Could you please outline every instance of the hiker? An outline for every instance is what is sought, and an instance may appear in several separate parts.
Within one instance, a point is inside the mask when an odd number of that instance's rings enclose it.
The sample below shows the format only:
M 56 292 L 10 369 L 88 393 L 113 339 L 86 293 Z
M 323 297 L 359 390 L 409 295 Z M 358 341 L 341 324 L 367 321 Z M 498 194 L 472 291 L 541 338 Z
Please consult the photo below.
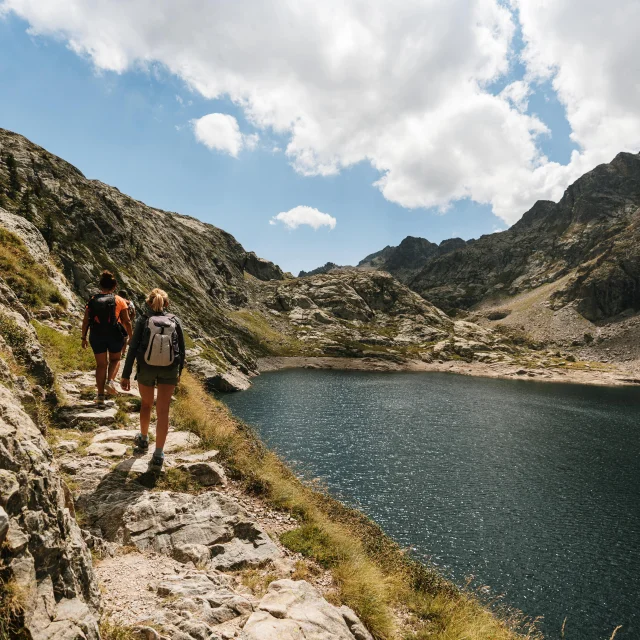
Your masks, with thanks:
M 136 311 L 135 306 L 131 300 L 130 300 L 128 292 L 125 290 L 120 290 L 118 293 L 119 296 L 124 299 L 127 304 L 129 319 L 132 326 L 134 326 Z M 129 335 L 123 325 L 119 322 L 118 327 L 123 335 L 124 343 L 122 353 L 122 357 L 124 357 L 126 351 L 127 345 L 129 339 Z M 117 371 L 116 374 L 117 377 Z
M 82 346 L 85 350 L 90 343 L 96 362 L 97 406 L 105 407 L 105 391 L 110 395 L 117 395 L 117 390 L 115 386 L 115 377 L 118 371 L 124 340 L 123 335 L 118 327 L 121 323 L 128 337 L 132 335 L 132 331 L 127 302 L 121 297 L 114 294 L 117 284 L 117 280 L 111 272 L 104 270 L 101 275 L 99 281 L 100 293 L 93 295 L 86 304 L 82 328 Z
M 155 287 L 149 294 L 146 300 L 147 310 L 137 321 L 126 359 L 121 381 L 121 386 L 124 391 L 130 390 L 130 378 L 135 358 L 137 365 L 137 379 L 141 398 L 140 421 L 140 431 L 134 439 L 134 449 L 139 453 L 147 453 L 149 445 L 148 434 L 152 407 L 154 403 L 154 391 L 157 384 L 156 412 L 157 416 L 155 450 L 149 464 L 149 470 L 156 474 L 160 473 L 164 460 L 164 447 L 169 427 L 169 409 L 172 396 L 177 385 L 185 362 L 185 343 L 181 324 L 176 316 L 167 312 L 169 301 L 167 293 Z

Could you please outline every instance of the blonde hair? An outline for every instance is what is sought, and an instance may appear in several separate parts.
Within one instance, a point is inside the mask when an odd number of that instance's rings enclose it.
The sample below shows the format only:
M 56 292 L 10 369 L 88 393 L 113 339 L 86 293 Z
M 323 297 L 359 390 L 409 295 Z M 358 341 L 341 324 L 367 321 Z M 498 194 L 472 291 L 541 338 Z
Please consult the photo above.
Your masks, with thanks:
M 148 295 L 146 299 L 146 303 L 152 310 L 156 312 L 160 312 L 164 310 L 169 304 L 169 299 L 168 295 L 165 291 L 158 288 L 154 288 Z

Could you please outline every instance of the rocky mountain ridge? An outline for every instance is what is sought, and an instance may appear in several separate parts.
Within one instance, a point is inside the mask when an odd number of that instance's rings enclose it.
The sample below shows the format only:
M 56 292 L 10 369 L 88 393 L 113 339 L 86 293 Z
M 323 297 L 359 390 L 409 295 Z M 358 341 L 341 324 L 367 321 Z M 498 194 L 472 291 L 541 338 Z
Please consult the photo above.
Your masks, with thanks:
M 433 243 L 426 239 L 407 235 L 397 247 L 388 246 L 378 252 L 369 255 L 359 262 L 356 267 L 366 269 L 377 269 L 387 271 L 403 283 L 408 284 L 430 260 L 434 259 L 466 246 L 467 242 L 460 238 L 452 238 L 443 241 L 439 244 Z
M 573 302 L 579 314 L 591 321 L 606 321 L 621 313 L 640 310 L 640 259 L 638 247 L 640 212 L 640 154 L 620 153 L 611 163 L 600 165 L 580 178 L 568 188 L 559 202 L 539 201 L 510 229 L 466 242 L 458 238 L 447 240 L 438 245 L 421 238 L 408 237 L 397 247 L 388 247 L 364 259 L 357 265 L 387 271 L 444 310 L 472 309 L 476 306 L 495 302 L 507 305 L 510 297 L 565 279 L 548 300 L 554 309 Z
M 640 154 L 620 153 L 611 163 L 598 166 L 571 185 L 558 203 L 540 201 L 507 231 L 483 237 L 451 254 L 431 260 L 409 284 L 412 288 L 445 308 L 457 307 L 468 308 L 487 298 L 511 296 L 569 276 L 567 281 L 553 296 L 552 303 L 559 307 L 573 301 L 582 315 L 591 320 L 608 319 L 629 309 L 640 310 L 640 252 L 637 248 L 638 224 L 640 217 Z
M 192 365 L 214 388 L 226 390 L 245 388 L 257 370 L 257 358 L 273 355 L 341 356 L 393 360 L 472 357 L 473 351 L 491 352 L 505 358 L 514 349 L 500 336 L 468 322 L 464 329 L 449 320 L 444 314 L 392 277 L 375 271 L 331 269 L 329 273 L 293 279 L 276 266 L 247 251 L 229 234 L 213 226 L 182 215 L 149 207 L 98 181 L 86 179 L 79 170 L 15 133 L 0 129 L 0 210 L 7 226 L 20 224 L 25 232 L 41 237 L 75 293 L 86 299 L 103 268 L 110 268 L 141 309 L 145 293 L 157 285 L 167 290 L 175 310 L 186 324 Z

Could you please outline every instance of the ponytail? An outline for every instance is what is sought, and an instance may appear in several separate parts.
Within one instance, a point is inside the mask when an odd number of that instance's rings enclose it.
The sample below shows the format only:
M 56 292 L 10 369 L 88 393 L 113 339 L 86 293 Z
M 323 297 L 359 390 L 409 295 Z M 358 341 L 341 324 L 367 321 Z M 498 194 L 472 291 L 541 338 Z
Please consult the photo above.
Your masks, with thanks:
M 157 313 L 161 312 L 168 307 L 169 303 L 169 299 L 168 295 L 165 291 L 158 288 L 154 288 L 149 294 L 146 299 L 146 303 L 150 309 Z

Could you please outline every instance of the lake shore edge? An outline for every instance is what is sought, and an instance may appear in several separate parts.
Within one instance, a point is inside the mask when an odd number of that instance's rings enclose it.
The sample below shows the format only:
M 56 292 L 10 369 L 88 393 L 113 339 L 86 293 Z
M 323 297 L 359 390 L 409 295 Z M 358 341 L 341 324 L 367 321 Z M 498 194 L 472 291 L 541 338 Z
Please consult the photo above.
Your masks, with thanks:
M 606 369 L 590 369 L 526 367 L 507 363 L 486 363 L 459 361 L 449 361 L 428 363 L 420 360 L 410 360 L 400 363 L 382 359 L 310 356 L 269 356 L 258 359 L 257 364 L 259 373 L 288 369 L 320 369 L 358 371 L 401 372 L 439 372 L 478 377 L 545 382 L 607 386 L 640 386 L 640 378 L 608 364 Z

